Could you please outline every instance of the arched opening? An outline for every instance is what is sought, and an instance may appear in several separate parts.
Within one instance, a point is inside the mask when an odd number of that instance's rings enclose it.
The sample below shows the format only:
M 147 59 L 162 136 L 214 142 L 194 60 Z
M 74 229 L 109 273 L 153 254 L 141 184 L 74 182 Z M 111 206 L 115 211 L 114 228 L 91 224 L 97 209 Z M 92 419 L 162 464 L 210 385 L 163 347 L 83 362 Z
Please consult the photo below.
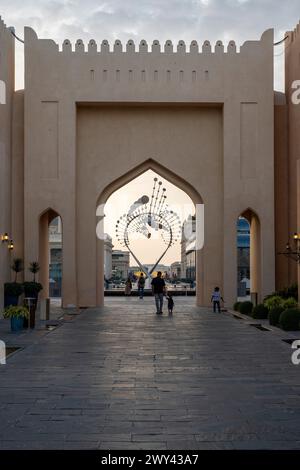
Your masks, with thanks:
M 157 176 L 171 186 L 176 188 L 186 196 L 185 205 L 188 198 L 190 202 L 190 208 L 199 206 L 203 207 L 202 199 L 193 187 L 176 175 L 153 160 L 148 161 L 122 176 L 107 186 L 100 196 L 97 205 L 98 225 L 101 218 L 101 209 L 99 213 L 100 206 L 105 214 L 105 205 L 114 194 L 129 183 L 133 184 L 135 179 L 138 183 L 138 179 L 147 172 L 151 173 L 151 177 Z M 107 279 L 107 273 L 114 269 L 113 263 L 108 262 L 108 252 L 113 244 L 112 240 L 105 233 L 105 224 L 103 223 L 102 229 L 103 233 L 103 237 L 98 237 L 97 244 L 97 305 L 103 305 L 104 299 L 104 290 Z M 196 287 L 197 297 L 197 303 L 201 305 L 203 296 L 202 292 L 203 286 L 201 279 L 202 274 L 201 265 L 202 250 L 197 248 L 196 241 L 196 233 L 189 235 L 194 237 L 194 257 L 196 264 L 193 270 L 195 279 L 194 287 Z M 180 272 L 182 269 L 182 251 L 181 240 L 178 240 L 177 255 L 178 259 L 174 259 L 173 276 L 178 275 L 180 262 Z M 186 207 L 186 213 L 182 212 L 181 216 L 182 224 L 189 216 L 195 218 L 195 213 L 188 212 Z M 137 190 L 136 196 L 131 203 L 134 203 L 138 197 L 144 194 L 144 189 L 143 184 Z M 181 277 L 186 278 L 186 272 L 183 272 Z M 191 242 L 188 247 L 192 252 Z M 170 275 L 172 273 L 172 269 L 170 269 Z
M 257 214 L 251 209 L 249 208 L 241 213 L 237 220 L 237 275 L 237 296 L 240 300 L 251 299 L 255 304 L 260 301 L 261 293 L 261 237 L 260 222 Z
M 49 297 L 61 299 L 62 297 L 62 263 L 63 259 L 62 236 L 62 220 L 59 214 L 54 209 L 49 209 L 40 216 L 39 231 L 39 260 L 41 268 L 40 275 L 41 282 L 43 286 L 42 298 L 47 298 Z
M 237 220 L 237 286 L 237 296 L 240 301 L 244 300 L 248 300 L 250 297 L 250 224 L 245 217 L 239 216 Z

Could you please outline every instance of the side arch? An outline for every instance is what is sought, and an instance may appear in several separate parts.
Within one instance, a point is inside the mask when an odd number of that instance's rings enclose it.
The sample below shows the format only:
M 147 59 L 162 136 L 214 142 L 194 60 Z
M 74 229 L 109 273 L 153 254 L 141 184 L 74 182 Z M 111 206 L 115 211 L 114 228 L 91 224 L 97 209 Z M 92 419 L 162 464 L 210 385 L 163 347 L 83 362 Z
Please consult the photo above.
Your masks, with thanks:
M 49 297 L 49 266 L 50 262 L 49 249 L 49 225 L 56 217 L 60 217 L 61 222 L 63 225 L 63 220 L 60 214 L 53 208 L 49 207 L 40 214 L 39 219 L 39 258 L 40 270 L 39 277 L 40 281 L 43 286 L 43 290 L 41 292 L 41 298 L 44 299 Z
M 262 288 L 261 284 L 262 272 L 261 249 L 261 224 L 260 219 L 256 211 L 249 207 L 241 213 L 240 216 L 245 218 L 249 222 L 250 226 L 250 291 L 252 299 L 256 302 L 260 302 L 262 299 Z

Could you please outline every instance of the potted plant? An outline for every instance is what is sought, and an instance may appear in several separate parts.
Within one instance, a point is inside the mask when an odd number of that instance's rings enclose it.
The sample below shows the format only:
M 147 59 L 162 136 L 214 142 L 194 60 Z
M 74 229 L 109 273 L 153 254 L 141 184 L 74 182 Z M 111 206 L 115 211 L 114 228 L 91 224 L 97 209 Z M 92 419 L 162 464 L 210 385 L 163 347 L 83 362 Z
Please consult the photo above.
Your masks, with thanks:
M 26 307 L 18 306 L 10 306 L 5 309 L 3 314 L 4 318 L 10 318 L 11 324 L 11 329 L 14 333 L 15 332 L 22 330 L 23 328 L 24 319 L 28 319 L 29 312 L 27 308 Z
M 28 282 L 24 282 L 23 284 L 24 288 L 25 298 L 30 298 L 35 299 L 36 303 L 37 303 L 39 293 L 43 288 L 41 284 L 37 282 L 36 281 L 36 275 L 39 271 L 40 270 L 40 266 L 38 262 L 31 262 L 29 267 L 29 271 L 33 274 L 33 280 Z
M 34 327 L 35 321 L 35 312 L 37 305 L 39 292 L 43 289 L 42 285 L 36 281 L 36 274 L 40 271 L 40 267 L 39 263 L 35 261 L 36 262 L 31 262 L 28 269 L 33 275 L 32 281 L 23 282 L 25 298 L 26 305 L 30 311 L 30 323 L 31 327 Z M 24 319 L 24 328 L 28 328 L 28 319 Z
M 14 281 L 12 282 L 5 283 L 4 288 L 4 307 L 7 307 L 11 305 L 15 306 L 18 305 L 19 297 L 23 293 L 23 288 L 22 284 L 17 282 L 18 275 L 23 269 L 23 262 L 21 258 L 15 258 L 11 266 L 12 272 L 13 270 L 15 274 Z

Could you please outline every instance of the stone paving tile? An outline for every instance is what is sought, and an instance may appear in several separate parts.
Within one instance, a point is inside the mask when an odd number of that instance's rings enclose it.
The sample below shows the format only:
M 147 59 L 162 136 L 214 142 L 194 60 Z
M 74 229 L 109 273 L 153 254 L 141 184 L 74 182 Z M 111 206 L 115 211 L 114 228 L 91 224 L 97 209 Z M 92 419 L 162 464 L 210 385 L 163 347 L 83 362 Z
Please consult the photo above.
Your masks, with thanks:
M 138 298 L 126 299 L 109 299 L 105 308 L 87 310 L 62 323 L 60 327 L 50 332 L 23 337 L 23 349 L 7 359 L 7 365 L 0 368 L 0 449 L 177 449 L 300 449 L 300 388 L 299 369 L 291 364 L 291 348 L 282 342 L 279 332 L 263 332 L 249 326 L 247 320 L 237 321 L 230 315 L 214 315 L 209 309 L 193 307 L 193 299 L 176 298 L 176 312 L 171 318 L 166 315 L 158 317 L 154 314 L 153 299 L 148 298 L 141 302 Z M 0 338 L 3 325 L 0 320 Z

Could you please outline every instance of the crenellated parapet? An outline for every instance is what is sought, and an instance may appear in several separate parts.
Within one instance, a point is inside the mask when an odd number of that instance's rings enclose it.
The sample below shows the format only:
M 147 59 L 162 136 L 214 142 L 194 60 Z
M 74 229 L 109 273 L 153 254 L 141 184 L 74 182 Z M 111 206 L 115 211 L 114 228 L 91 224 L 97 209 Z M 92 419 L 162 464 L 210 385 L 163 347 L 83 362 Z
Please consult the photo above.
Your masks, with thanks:
M 26 93 L 30 91 L 35 97 L 39 95 L 43 100 L 51 96 L 59 101 L 60 97 L 68 97 L 77 101 L 143 101 L 170 101 L 174 100 L 191 101 L 223 102 L 234 92 L 236 96 L 240 95 L 255 101 L 262 88 L 273 81 L 273 30 L 267 30 L 259 40 L 247 41 L 238 48 L 235 41 L 231 40 L 225 44 L 220 40 L 212 44 L 208 39 L 201 43 L 195 40 L 188 43 L 182 40 L 175 43 L 170 40 L 161 43 L 156 39 L 149 43 L 144 39 L 136 43 L 131 39 L 124 43 L 118 38 L 112 43 L 105 39 L 98 43 L 93 38 L 86 44 L 82 39 L 72 42 L 66 38 L 61 46 L 51 39 L 40 39 L 32 28 L 25 28 L 25 61 L 27 65 L 25 73 L 25 85 Z
M 294 29 L 295 30 L 287 32 L 288 37 L 289 35 L 290 41 L 291 42 L 292 42 L 296 40 L 300 37 L 300 22 L 298 22 L 298 23 Z
M 0 29 L 1 33 L 6 34 L 10 36 L 11 36 L 11 34 L 10 29 L 9 29 L 4 21 L 0 15 Z
M 256 41 L 247 41 L 240 47 L 240 51 L 238 51 L 235 41 L 231 39 L 225 46 L 220 39 L 214 45 L 207 39 L 201 44 L 194 40 L 187 44 L 181 39 L 176 45 L 169 39 L 163 45 L 156 39 L 150 44 L 143 38 L 137 45 L 131 38 L 125 45 L 118 38 L 112 43 L 105 39 L 98 44 L 95 39 L 91 39 L 86 45 L 82 39 L 78 39 L 74 44 L 69 39 L 65 39 L 61 46 L 60 46 L 52 40 L 44 39 L 39 39 L 34 31 L 30 28 L 25 28 L 30 38 L 42 42 L 51 49 L 64 54 L 76 53 L 81 54 L 147 54 L 202 55 L 212 54 L 219 55 L 223 54 L 227 55 L 242 53 L 254 45 L 258 45 L 264 41 L 264 37 L 268 30 L 263 34 L 260 40 Z
M 223 53 L 237 53 L 237 48 L 235 42 L 231 40 L 225 47 L 221 41 L 217 41 L 213 47 L 209 41 L 204 41 L 201 46 L 195 39 L 188 45 L 181 39 L 175 46 L 171 40 L 167 40 L 163 45 L 158 40 L 154 40 L 150 46 L 145 40 L 142 40 L 137 44 L 132 40 L 127 41 L 125 45 L 119 40 L 115 40 L 115 42 L 110 44 L 107 40 L 103 40 L 99 45 L 93 38 L 86 45 L 80 38 L 73 44 L 69 39 L 65 39 L 60 50 L 57 44 L 55 48 L 60 52 L 72 53 L 76 52 L 81 53 L 98 53 L 107 54 L 114 53 L 118 54 L 125 53 L 129 54 L 142 53 L 140 54 L 147 53 L 158 54 L 162 53 L 169 54 L 201 54 L 214 53 L 218 54 Z M 52 45 L 54 46 L 53 42 L 51 41 Z

